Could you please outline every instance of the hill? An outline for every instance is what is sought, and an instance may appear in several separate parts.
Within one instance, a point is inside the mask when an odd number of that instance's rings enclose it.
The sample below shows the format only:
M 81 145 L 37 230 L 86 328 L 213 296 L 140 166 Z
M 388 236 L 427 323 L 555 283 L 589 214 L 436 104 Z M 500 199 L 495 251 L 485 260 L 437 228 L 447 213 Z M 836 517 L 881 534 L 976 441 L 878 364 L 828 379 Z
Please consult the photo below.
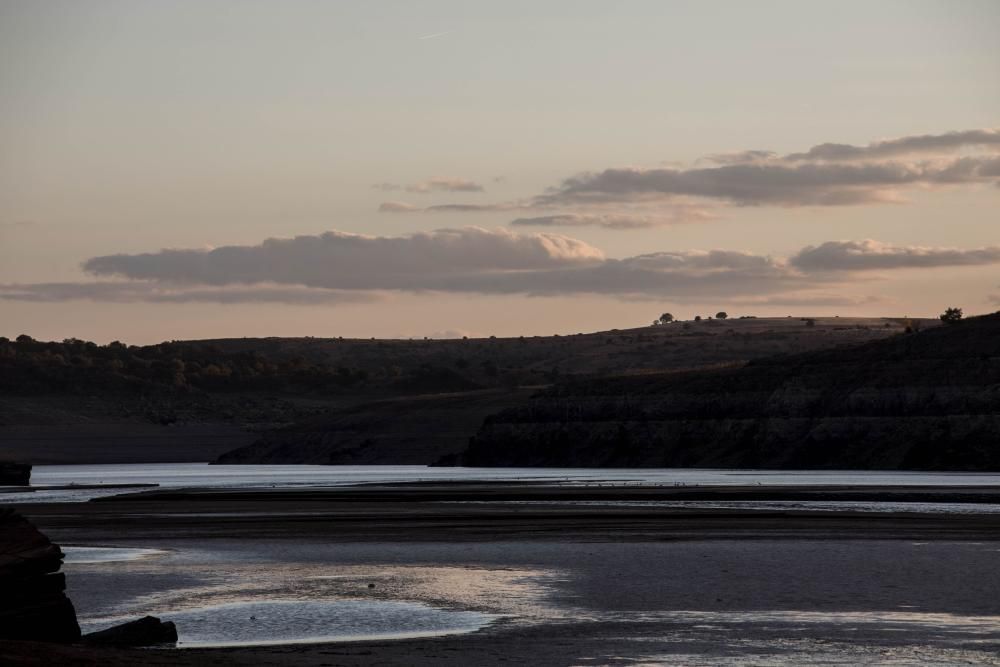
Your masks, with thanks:
M 448 368 L 449 358 L 473 359 L 477 365 L 493 365 L 498 371 L 490 389 L 440 394 L 408 394 L 339 407 L 281 429 L 268 431 L 255 443 L 220 456 L 217 463 L 315 463 L 348 464 L 401 463 L 427 464 L 458 455 L 488 415 L 524 403 L 536 390 L 584 378 L 603 377 L 609 373 L 636 375 L 698 367 L 740 365 L 748 359 L 780 351 L 807 350 L 882 338 L 903 330 L 901 321 L 829 318 L 819 320 L 772 318 L 767 319 L 711 320 L 571 336 L 447 341 L 395 341 L 379 345 L 355 341 L 356 359 L 385 360 L 389 354 L 402 363 L 412 354 L 433 368 Z M 314 358 L 341 353 L 340 343 L 315 341 L 309 348 Z M 269 354 L 297 348 L 301 343 L 297 341 L 276 341 Z M 489 378 L 478 376 L 478 382 L 485 385 Z
M 156 345 L 96 344 L 76 339 L 47 343 L 22 336 L 14 340 L 0 339 L 0 456 L 41 463 L 209 460 L 241 445 L 257 444 L 225 460 L 251 462 L 431 462 L 459 450 L 488 414 L 507 408 L 539 388 L 573 379 L 741 364 L 750 359 L 782 352 L 799 352 L 886 338 L 903 330 L 903 320 L 874 318 L 788 318 L 709 320 L 576 335 L 444 340 L 390 340 L 323 338 L 253 338 L 166 342 Z
M 444 456 L 454 456 L 464 450 L 470 439 L 488 415 L 524 402 L 533 391 L 529 389 L 475 391 L 394 398 L 337 409 L 283 428 L 266 432 L 254 443 L 222 454 L 214 462 L 222 464 L 278 464 L 291 463 L 363 465 L 394 464 L 399 465 L 432 463 Z
M 1000 470 L 1000 313 L 854 346 L 753 360 L 744 367 L 593 379 L 565 383 L 542 392 L 528 403 L 489 417 L 466 452 L 452 461 L 475 466 L 710 467 L 741 468 Z

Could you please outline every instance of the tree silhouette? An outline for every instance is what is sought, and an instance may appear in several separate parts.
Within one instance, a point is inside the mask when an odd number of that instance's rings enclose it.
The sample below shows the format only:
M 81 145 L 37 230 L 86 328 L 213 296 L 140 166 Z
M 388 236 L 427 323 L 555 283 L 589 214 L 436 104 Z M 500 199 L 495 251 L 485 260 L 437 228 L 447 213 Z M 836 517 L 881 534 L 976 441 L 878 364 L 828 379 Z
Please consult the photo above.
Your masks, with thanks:
M 963 312 L 961 308 L 953 307 L 948 307 L 943 314 L 939 316 L 940 320 L 946 324 L 954 324 L 961 320 L 963 316 Z
M 667 312 L 661 315 L 658 319 L 657 322 L 661 324 L 666 324 L 670 323 L 674 321 L 674 317 L 671 313 Z
M 715 317 L 718 319 L 728 319 L 728 315 L 725 311 L 721 311 L 717 313 Z

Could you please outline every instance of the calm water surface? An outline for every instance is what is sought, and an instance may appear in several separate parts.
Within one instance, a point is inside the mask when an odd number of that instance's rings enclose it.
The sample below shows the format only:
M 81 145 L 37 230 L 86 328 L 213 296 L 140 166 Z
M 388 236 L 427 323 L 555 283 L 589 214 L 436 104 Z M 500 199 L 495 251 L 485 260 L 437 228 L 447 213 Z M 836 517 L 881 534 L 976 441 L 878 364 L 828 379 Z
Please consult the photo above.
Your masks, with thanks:
M 160 613 L 160 619 L 174 622 L 178 630 L 178 647 L 204 647 L 254 646 L 341 641 L 399 639 L 459 634 L 479 630 L 498 617 L 480 612 L 440 609 L 423 603 L 376 600 L 341 600 L 315 601 L 268 599 L 211 605 L 178 611 Z M 84 633 L 102 629 L 130 620 L 130 616 L 84 619 L 80 626 Z

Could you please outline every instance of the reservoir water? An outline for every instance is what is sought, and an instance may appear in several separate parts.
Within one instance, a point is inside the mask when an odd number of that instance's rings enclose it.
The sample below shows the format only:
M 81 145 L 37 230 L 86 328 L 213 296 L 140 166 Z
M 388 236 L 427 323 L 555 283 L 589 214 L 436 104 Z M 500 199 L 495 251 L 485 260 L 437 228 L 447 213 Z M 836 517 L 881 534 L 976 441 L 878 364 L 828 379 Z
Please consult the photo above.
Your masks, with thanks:
M 581 638 L 600 634 L 600 651 L 616 642 L 632 662 L 687 664 L 988 664 L 1000 638 L 1000 610 L 995 601 L 998 543 L 989 535 L 972 539 L 841 539 L 833 535 L 812 539 L 635 540 L 444 541 L 420 540 L 341 542 L 303 525 L 302 532 L 265 537 L 217 536 L 210 515 L 185 515 L 192 524 L 171 533 L 167 506 L 148 511 L 149 522 L 165 521 L 163 532 L 137 536 L 104 531 L 94 538 L 92 527 L 64 525 L 54 536 L 66 549 L 67 590 L 86 632 L 150 614 L 178 623 L 179 648 L 258 645 L 455 635 L 518 638 L 534 628 L 573 626 Z M 164 489 L 290 489 L 401 482 L 522 481 L 576 485 L 767 486 L 1000 487 L 1000 473 L 709 470 L 689 469 L 486 469 L 409 466 L 221 466 L 192 464 L 37 466 L 32 477 L 37 491 L 3 493 L 3 502 L 85 501 L 98 495 L 136 492 L 135 488 L 87 488 L 94 485 L 153 484 Z M 570 501 L 566 503 L 645 507 L 834 512 L 998 513 L 998 505 L 973 503 L 742 501 Z M 37 511 L 87 515 L 87 505 Z M 594 664 L 604 664 L 605 653 L 593 654 Z M 522 502 L 527 517 L 533 503 Z

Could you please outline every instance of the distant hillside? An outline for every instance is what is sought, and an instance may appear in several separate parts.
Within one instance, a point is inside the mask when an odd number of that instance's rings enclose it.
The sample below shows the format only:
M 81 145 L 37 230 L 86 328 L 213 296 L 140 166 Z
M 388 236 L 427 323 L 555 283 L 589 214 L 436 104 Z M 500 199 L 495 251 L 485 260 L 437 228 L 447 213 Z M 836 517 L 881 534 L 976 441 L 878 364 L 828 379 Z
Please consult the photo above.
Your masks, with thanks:
M 1000 313 L 855 346 L 755 360 L 741 368 L 596 379 L 565 383 L 541 393 L 528 403 L 488 418 L 467 452 L 451 461 L 476 466 L 720 467 L 745 468 L 1000 470 Z
M 263 434 L 257 442 L 219 457 L 218 463 L 309 463 L 354 464 L 402 463 L 427 464 L 460 453 L 488 415 L 525 402 L 534 391 L 544 386 L 610 373 L 639 374 L 696 367 L 742 365 L 748 359 L 781 351 L 802 351 L 883 338 L 903 330 L 903 324 L 896 320 L 848 318 L 765 318 L 759 319 L 711 320 L 573 336 L 435 341 L 336 341 L 312 339 L 266 339 L 262 341 L 211 341 L 227 350 L 239 351 L 244 344 L 265 351 L 269 356 L 306 353 L 319 362 L 353 350 L 355 363 L 392 362 L 412 365 L 415 358 L 432 368 L 448 368 L 455 358 L 466 360 L 465 367 L 493 365 L 501 387 L 484 390 L 431 395 L 403 395 L 345 406 L 332 407 L 323 414 Z M 480 375 L 477 379 L 485 385 L 487 378 Z
M 264 434 L 253 444 L 227 452 L 216 459 L 219 464 L 284 464 L 291 463 L 359 465 L 396 464 L 427 464 L 462 451 L 487 415 L 524 402 L 533 390 L 492 390 L 393 398 L 337 409 Z
M 881 339 L 903 331 L 903 320 L 876 318 L 785 318 L 709 320 L 576 335 L 438 340 L 392 340 L 321 338 L 252 338 L 165 342 L 157 345 L 96 344 L 74 339 L 57 342 L 0 338 L 0 455 L 37 462 L 83 462 L 208 460 L 231 448 L 263 438 L 257 445 L 233 454 L 228 460 L 280 462 L 430 462 L 461 449 L 487 415 L 512 405 L 537 389 L 568 380 L 612 374 L 642 374 L 740 363 L 781 352 L 800 352 Z
M 266 421 L 267 405 L 239 400 L 240 396 L 327 399 L 342 404 L 399 396 L 446 393 L 549 384 L 566 376 L 634 373 L 735 362 L 778 352 L 793 352 L 885 337 L 902 329 L 899 320 L 827 318 L 808 328 L 801 319 L 779 318 L 701 322 L 567 336 L 438 340 L 384 340 L 300 338 L 227 339 L 196 341 L 172 341 L 154 345 L 97 344 L 76 339 L 53 342 L 37 341 L 23 335 L 12 341 L 0 337 L 0 424 L 19 422 L 22 415 L 65 421 L 68 411 L 120 413 L 154 422 L 203 420 L 213 413 Z M 39 401 L 53 403 L 51 397 L 86 397 L 86 401 L 71 401 L 49 418 Z M 279 417 L 289 406 L 277 406 Z

